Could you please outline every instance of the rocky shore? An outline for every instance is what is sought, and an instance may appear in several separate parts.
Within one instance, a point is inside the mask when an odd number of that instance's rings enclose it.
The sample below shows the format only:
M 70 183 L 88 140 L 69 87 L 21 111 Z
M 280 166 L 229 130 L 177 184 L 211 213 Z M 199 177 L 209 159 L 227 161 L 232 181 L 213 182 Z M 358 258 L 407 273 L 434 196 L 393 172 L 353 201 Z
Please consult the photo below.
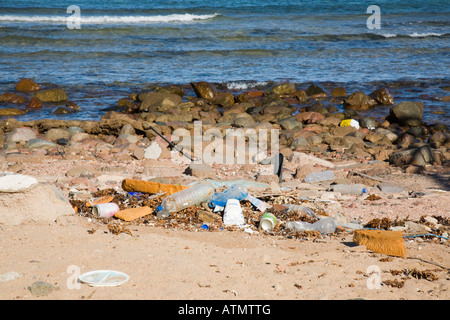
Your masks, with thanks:
M 122 189 L 122 180 L 127 179 L 186 185 L 205 178 L 221 182 L 243 178 L 258 185 L 251 193 L 269 204 L 282 218 L 282 205 L 307 203 L 318 213 L 338 219 L 342 225 L 355 225 L 388 229 L 417 234 L 435 232 L 435 237 L 429 236 L 426 241 L 448 248 L 450 137 L 446 123 L 430 125 L 423 122 L 423 104 L 415 101 L 397 102 L 386 88 L 380 88 L 367 95 L 362 92 L 348 93 L 342 86 L 327 92 L 315 84 L 303 91 L 288 83 L 281 83 L 266 91 L 254 90 L 236 94 L 205 82 L 190 83 L 195 96 L 187 96 L 182 86 L 158 87 L 151 91 L 133 92 L 126 97 L 119 97 L 114 111 L 107 111 L 99 121 L 66 120 L 53 119 L 22 121 L 15 117 L 28 108 L 44 108 L 58 104 L 67 112 L 75 112 L 79 108 L 61 88 L 44 88 L 29 78 L 17 83 L 16 91 L 0 95 L 0 117 L 0 176 L 15 174 L 34 177 L 41 187 L 28 194 L 29 199 L 41 199 L 34 202 L 36 212 L 50 212 L 34 216 L 29 209 L 34 204 L 14 195 L 0 196 L 0 205 L 9 213 L 0 217 L 0 226 L 22 225 L 28 221 L 51 223 L 57 220 L 62 225 L 72 226 L 74 222 L 63 222 L 62 216 L 75 216 L 89 225 L 90 234 L 102 228 L 113 234 L 125 233 L 131 235 L 138 227 L 156 226 L 179 231 L 205 231 L 203 225 L 208 224 L 208 231 L 224 230 L 220 217 L 209 208 L 197 207 L 162 221 L 153 215 L 128 223 L 95 217 L 85 206 L 86 202 L 104 195 L 113 195 L 123 208 L 142 204 L 142 200 L 127 198 Z M 223 158 L 223 149 L 218 148 L 218 136 L 226 147 L 227 134 L 245 138 L 246 147 L 242 150 L 233 149 L 234 160 L 243 151 L 245 163 L 193 163 L 172 145 L 191 156 L 195 155 L 195 144 L 185 144 L 173 139 L 178 130 L 183 129 L 193 141 L 196 137 L 196 125 L 200 125 L 202 133 L 214 132 L 215 138 L 201 136 L 201 154 L 209 153 Z M 270 145 L 251 149 L 245 131 L 251 129 L 255 132 L 277 132 L 279 145 L 278 150 L 284 157 L 282 174 L 275 174 Z M 246 205 L 245 214 L 250 226 L 244 233 L 267 234 L 257 229 L 261 213 Z M 279 227 L 270 236 L 286 239 L 325 239 L 318 234 L 294 235 Z M 311 184 L 305 179 L 309 173 L 333 170 L 334 179 Z M 388 111 L 384 120 L 361 116 L 360 111 L 383 107 Z M 362 185 L 366 188 L 363 194 L 337 192 L 337 185 L 356 185 Z M 49 201 L 59 206 L 61 215 L 45 208 Z M 334 239 L 346 238 L 345 228 L 340 228 Z M 161 203 L 153 196 L 152 208 Z M 20 198 L 20 207 L 13 204 Z M 438 297 L 448 296 L 448 290 Z M 343 111 L 339 111 L 338 105 L 343 105 Z

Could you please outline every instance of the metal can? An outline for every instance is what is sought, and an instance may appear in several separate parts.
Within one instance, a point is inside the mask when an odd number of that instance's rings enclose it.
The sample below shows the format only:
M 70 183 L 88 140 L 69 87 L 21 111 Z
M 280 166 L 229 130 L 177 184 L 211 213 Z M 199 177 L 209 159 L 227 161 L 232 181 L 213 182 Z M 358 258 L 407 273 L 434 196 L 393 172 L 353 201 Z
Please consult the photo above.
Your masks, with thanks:
M 104 203 L 102 204 L 98 204 L 94 205 L 92 210 L 94 214 L 100 217 L 105 218 L 109 218 L 119 211 L 119 206 L 115 203 Z
M 266 212 L 262 217 L 260 221 L 260 228 L 266 231 L 270 231 L 271 230 L 276 226 L 277 220 L 275 216 L 271 213 L 270 212 Z

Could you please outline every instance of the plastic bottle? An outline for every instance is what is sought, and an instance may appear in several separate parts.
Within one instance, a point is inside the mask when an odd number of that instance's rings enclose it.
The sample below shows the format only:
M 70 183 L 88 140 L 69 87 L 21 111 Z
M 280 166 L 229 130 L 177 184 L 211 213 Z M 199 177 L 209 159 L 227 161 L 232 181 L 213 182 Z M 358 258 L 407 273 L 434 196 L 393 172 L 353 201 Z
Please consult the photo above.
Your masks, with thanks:
M 338 192 L 342 194 L 355 194 L 360 195 L 366 192 L 367 192 L 367 190 L 364 185 L 360 184 L 337 184 L 332 186 L 333 190 L 333 191 Z
M 235 199 L 229 199 L 226 204 L 224 213 L 223 218 L 223 222 L 225 226 L 237 225 L 241 225 L 245 224 L 245 221 L 242 210 L 239 200 Z
M 286 222 L 286 228 L 295 231 L 299 232 L 300 231 L 318 231 L 322 233 L 334 233 L 335 230 L 337 226 L 335 220 L 332 218 L 324 218 L 314 223 L 310 223 L 302 221 L 292 221 Z
M 295 212 L 300 216 L 304 213 L 305 213 L 313 217 L 316 217 L 316 213 L 310 208 L 302 205 L 288 204 L 284 205 L 288 207 L 288 212 Z
M 264 212 L 269 208 L 269 205 L 263 201 L 259 199 L 248 194 L 246 198 L 245 199 L 251 202 L 259 211 Z
M 237 184 L 235 184 L 228 187 L 225 191 L 218 193 L 217 193 L 211 198 L 210 205 L 213 208 L 217 206 L 221 207 L 225 207 L 227 203 L 227 200 L 232 199 L 236 199 L 240 201 L 245 199 L 248 195 L 248 191 L 243 187 Z
M 327 171 L 317 172 L 313 172 L 306 176 L 305 181 L 305 182 L 310 183 L 314 183 L 323 181 L 334 180 L 335 178 L 334 172 L 329 170 L 325 170 Z
M 208 182 L 201 182 L 191 187 L 168 196 L 164 199 L 160 207 L 158 212 L 159 216 L 163 216 L 169 213 L 177 212 L 181 210 L 198 204 L 202 202 L 208 202 L 211 198 L 214 193 L 214 188 L 212 184 Z

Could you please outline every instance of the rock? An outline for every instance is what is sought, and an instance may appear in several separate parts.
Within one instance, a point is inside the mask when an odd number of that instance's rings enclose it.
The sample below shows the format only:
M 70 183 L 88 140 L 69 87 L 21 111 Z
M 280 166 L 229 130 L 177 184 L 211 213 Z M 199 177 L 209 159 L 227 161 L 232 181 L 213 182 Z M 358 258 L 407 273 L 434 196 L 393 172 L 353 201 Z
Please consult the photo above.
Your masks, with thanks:
M 42 108 L 42 103 L 40 99 L 36 97 L 32 97 L 29 102 L 26 106 L 27 108 L 36 109 Z
M 70 114 L 72 111 L 70 109 L 63 107 L 59 107 L 52 113 L 59 115 L 66 114 Z
M 391 105 L 395 104 L 395 101 L 393 97 L 390 93 L 386 88 L 381 88 L 372 92 L 372 93 L 368 95 L 378 103 L 384 105 Z
M 302 180 L 306 178 L 310 173 L 316 172 L 320 172 L 323 170 L 319 167 L 315 167 L 314 165 L 310 164 L 303 164 L 305 165 L 298 166 L 294 175 L 294 178 L 297 179 Z
M 215 94 L 212 100 L 212 103 L 216 105 L 218 105 L 222 107 L 227 108 L 233 105 L 235 101 L 235 99 L 232 93 L 228 92 L 219 92 Z
M 4 282 L 18 279 L 22 277 L 23 275 L 13 271 L 12 272 L 8 272 L 1 274 L 0 275 L 0 282 Z
M 274 86 L 271 91 L 274 94 L 280 96 L 288 96 L 292 94 L 296 91 L 295 85 L 292 83 L 283 83 Z
M 59 287 L 49 283 L 41 281 L 36 281 L 38 282 L 35 282 L 30 286 L 28 288 L 33 296 L 37 297 L 42 296 L 46 296 L 50 294 L 52 292 L 56 290 L 59 290 Z
M 216 173 L 214 169 L 210 166 L 207 164 L 201 163 L 199 164 L 194 163 L 190 164 L 186 171 L 187 171 L 187 174 L 191 174 L 190 175 L 198 178 L 207 179 L 216 179 Z
M 278 122 L 282 128 L 282 129 L 287 130 L 301 130 L 303 127 L 302 123 L 298 121 L 297 121 L 295 117 L 288 117 L 290 118 L 286 118 L 279 121 Z
M 387 138 L 390 142 L 394 142 L 399 138 L 398 135 L 391 131 L 391 130 L 383 128 L 377 128 L 375 131 L 375 133 L 379 134 Z
M 23 78 L 25 79 L 22 79 L 16 84 L 15 89 L 16 91 L 23 92 L 31 92 L 38 91 L 40 90 L 40 86 L 33 80 L 28 78 Z
M 70 140 L 72 142 L 80 142 L 91 137 L 90 136 L 88 133 L 82 132 L 76 132 L 71 135 Z
M 316 123 L 325 119 L 326 118 L 325 115 L 322 114 L 317 112 L 309 111 L 308 112 L 304 112 L 298 113 L 295 115 L 295 119 L 300 122 L 311 124 Z
M 147 159 L 158 159 L 162 153 L 162 149 L 158 143 L 154 141 L 154 142 L 151 143 L 150 146 L 145 149 L 144 154 L 144 158 Z
M 308 146 L 309 143 L 308 142 L 307 138 L 306 138 L 302 136 L 298 136 L 292 141 L 290 145 L 291 149 L 295 150 L 300 149 L 298 150 L 302 150 L 306 149 L 304 147 Z
M 319 158 L 305 153 L 299 152 L 293 152 L 290 158 L 289 159 L 290 162 L 297 164 L 303 165 L 307 164 L 315 166 L 316 165 L 328 168 L 334 168 L 335 166 L 332 162 L 325 160 Z
M 445 132 L 439 131 L 440 132 L 435 132 L 429 139 L 429 143 L 435 148 L 440 148 L 440 147 L 445 145 L 446 143 L 450 141 L 450 136 L 449 134 Z
M 83 165 L 84 166 L 79 166 L 70 168 L 66 173 L 66 177 L 82 177 L 80 176 L 89 177 L 93 177 L 99 175 L 99 173 L 95 168 L 91 166 Z
M 427 164 L 432 164 L 434 161 L 434 157 L 433 153 L 431 149 L 428 145 L 426 145 L 416 149 L 412 156 L 412 160 L 409 164 L 415 165 L 418 166 L 423 166 Z
M 27 142 L 30 140 L 37 138 L 36 132 L 29 128 L 21 127 L 15 129 L 6 136 L 6 141 L 9 142 Z
M 60 139 L 69 139 L 70 137 L 70 133 L 66 130 L 64 129 L 55 128 L 48 130 L 45 134 L 46 139 L 53 141 L 56 141 Z
M 310 97 L 314 99 L 328 98 L 326 97 L 328 97 L 328 93 L 327 93 L 320 87 L 314 84 L 311 84 L 306 91 L 306 94 Z
M 5 93 L 0 95 L 0 102 L 3 102 L 15 104 L 21 104 L 26 102 L 27 100 L 26 98 L 22 96 L 15 93 L 9 92 Z
M 332 89 L 331 94 L 334 97 L 346 97 L 348 94 L 345 88 L 341 87 L 337 87 Z
M 59 145 L 53 142 L 42 139 L 36 138 L 37 139 L 32 139 L 27 142 L 24 147 L 26 148 L 33 149 L 43 149 L 59 147 L 57 146 Z
M 56 219 L 62 216 L 75 214 L 74 210 L 60 189 L 53 185 L 39 184 L 30 189 L 20 192 L 11 193 L 7 192 L 0 193 L 0 203 L 2 203 L 2 209 L 0 212 L 0 224 L 11 225 L 18 225 L 22 223 L 34 221 L 35 222 L 43 222 L 47 223 L 55 222 Z
M 367 110 L 371 108 L 375 105 L 376 105 L 376 101 L 375 100 L 368 96 L 363 92 L 359 91 L 354 93 L 347 97 L 344 101 L 344 108 L 348 109 L 359 110 Z
M 414 102 L 406 101 L 398 104 L 390 109 L 390 113 L 387 120 L 392 123 L 393 122 L 399 123 L 404 125 L 413 126 L 418 126 L 421 124 L 423 116 L 423 103 L 419 102 Z
M 373 118 L 367 117 L 363 117 L 360 121 L 360 126 L 364 128 L 366 128 L 370 130 L 375 130 L 376 126 L 376 122 Z
M 36 186 L 38 182 L 35 178 L 30 176 L 17 174 L 12 175 L 7 175 L 0 178 L 0 192 L 6 193 L 19 192 L 23 192 L 28 190 Z
M 55 88 L 57 89 L 49 89 L 36 92 L 34 96 L 41 100 L 43 102 L 59 102 L 66 101 L 68 97 L 67 96 L 64 90 L 60 88 Z
M 429 146 L 427 145 L 421 147 L 392 153 L 389 157 L 389 162 L 398 166 L 408 165 L 423 166 L 427 164 L 432 164 L 434 160 L 433 152 Z
M 429 233 L 431 230 L 431 228 L 425 225 L 421 224 L 411 221 L 407 221 L 406 220 L 405 225 L 407 232 L 412 233 L 418 233 L 416 234 L 423 233 Z
M 23 115 L 27 113 L 25 110 L 23 110 L 16 108 L 0 108 L 0 117 L 7 116 L 14 116 Z
M 182 99 L 179 95 L 168 93 L 150 92 L 145 93 L 141 93 L 138 99 L 142 101 L 138 111 L 143 112 L 165 112 L 176 107 L 177 106 L 182 103 Z
M 190 83 L 193 88 L 196 95 L 200 98 L 204 99 L 209 100 L 213 99 L 216 93 L 216 91 L 215 87 L 211 84 L 207 82 L 192 82 Z

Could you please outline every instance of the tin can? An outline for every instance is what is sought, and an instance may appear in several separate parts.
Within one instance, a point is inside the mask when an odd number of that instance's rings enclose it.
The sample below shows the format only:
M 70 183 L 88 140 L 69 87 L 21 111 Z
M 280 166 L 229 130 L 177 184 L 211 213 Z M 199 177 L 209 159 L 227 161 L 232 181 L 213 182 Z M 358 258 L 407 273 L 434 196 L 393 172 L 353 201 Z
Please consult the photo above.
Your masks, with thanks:
M 277 222 L 277 220 L 275 216 L 272 213 L 266 212 L 262 217 L 260 221 L 260 228 L 261 228 L 266 231 L 268 231 L 272 230 L 275 226 Z
M 109 218 L 119 211 L 119 208 L 117 204 L 113 203 L 104 203 L 102 204 L 98 204 L 94 205 L 92 210 L 94 214 L 102 218 Z

